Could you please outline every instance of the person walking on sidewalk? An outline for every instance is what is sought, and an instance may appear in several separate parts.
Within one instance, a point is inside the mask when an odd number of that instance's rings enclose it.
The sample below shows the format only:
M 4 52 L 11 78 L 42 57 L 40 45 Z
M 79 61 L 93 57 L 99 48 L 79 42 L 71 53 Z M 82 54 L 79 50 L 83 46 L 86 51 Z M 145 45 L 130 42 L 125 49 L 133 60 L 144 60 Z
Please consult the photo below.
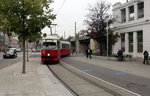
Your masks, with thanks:
M 120 48 L 118 52 L 117 51 L 118 59 L 119 61 L 123 61 L 123 52 Z
M 143 54 L 144 56 L 143 64 L 146 64 L 144 63 L 148 64 L 148 60 L 149 54 L 146 49 Z
M 88 58 L 88 56 L 91 60 L 92 56 L 91 58 L 92 51 L 89 47 L 88 50 L 87 48 L 85 52 L 86 54 L 86 58 Z

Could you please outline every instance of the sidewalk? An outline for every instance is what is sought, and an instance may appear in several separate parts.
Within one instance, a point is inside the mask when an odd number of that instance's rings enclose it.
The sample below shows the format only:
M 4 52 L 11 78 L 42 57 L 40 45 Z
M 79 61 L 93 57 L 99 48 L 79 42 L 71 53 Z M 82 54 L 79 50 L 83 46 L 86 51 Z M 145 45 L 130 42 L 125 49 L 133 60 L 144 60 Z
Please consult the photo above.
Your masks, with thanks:
M 22 62 L 19 62 L 15 64 L 8 66 L 4 68 L 0 69 L 0 96 L 74 96 L 57 80 L 49 70 L 46 65 L 41 65 L 40 62 L 39 58 L 30 58 L 30 63 L 29 61 L 26 65 L 26 73 L 24 74 L 20 73 L 22 72 Z
M 113 69 L 119 71 L 128 73 L 143 77 L 148 78 L 150 79 L 150 74 L 149 76 L 150 72 L 150 65 L 146 65 L 141 62 L 137 61 L 122 61 L 122 62 L 114 60 L 102 59 L 98 58 L 94 58 L 94 57 L 91 59 L 88 58 L 88 60 L 85 56 L 81 55 L 79 55 L 75 56 L 77 55 L 73 55 L 70 57 L 68 58 L 72 58 L 73 56 L 73 59 L 80 60 L 80 61 L 89 63 L 95 65 L 101 66 L 106 68 Z
M 3 56 L 3 52 L 0 52 L 0 60 Z

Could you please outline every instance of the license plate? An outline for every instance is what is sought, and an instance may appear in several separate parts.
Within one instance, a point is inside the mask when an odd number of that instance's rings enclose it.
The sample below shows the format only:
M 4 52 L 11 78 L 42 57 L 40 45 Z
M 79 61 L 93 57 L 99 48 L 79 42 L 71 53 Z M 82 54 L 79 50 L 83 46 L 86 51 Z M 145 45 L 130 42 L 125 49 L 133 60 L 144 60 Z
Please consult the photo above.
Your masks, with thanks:
M 6 54 L 6 56 L 11 56 L 8 54 Z

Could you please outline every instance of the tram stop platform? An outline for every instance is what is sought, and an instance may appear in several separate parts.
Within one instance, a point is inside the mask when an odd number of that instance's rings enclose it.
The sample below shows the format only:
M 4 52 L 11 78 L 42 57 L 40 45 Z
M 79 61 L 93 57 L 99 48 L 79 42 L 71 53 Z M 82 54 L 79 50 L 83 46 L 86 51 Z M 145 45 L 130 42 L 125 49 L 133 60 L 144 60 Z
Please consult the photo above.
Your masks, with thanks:
M 19 62 L 0 69 L 0 96 L 74 96 L 59 82 L 49 70 L 46 65 L 44 65 L 40 64 L 40 62 L 39 58 L 32 58 L 29 60 L 31 61 L 26 63 L 26 73 L 24 74 L 22 74 L 22 65 L 23 65 L 22 61 Z

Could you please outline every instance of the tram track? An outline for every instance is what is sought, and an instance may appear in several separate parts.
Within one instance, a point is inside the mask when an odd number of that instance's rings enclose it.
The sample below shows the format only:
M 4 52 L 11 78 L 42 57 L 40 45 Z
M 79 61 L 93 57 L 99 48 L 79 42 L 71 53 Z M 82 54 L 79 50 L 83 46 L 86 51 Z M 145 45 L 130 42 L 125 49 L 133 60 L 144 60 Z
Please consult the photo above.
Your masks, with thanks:
M 87 74 L 82 74 L 76 71 L 76 72 L 71 68 L 64 66 L 64 64 L 56 64 L 54 65 L 48 65 L 48 67 L 56 77 L 57 78 L 58 78 L 67 89 L 69 89 L 70 92 L 74 94 L 74 96 L 126 96 L 124 95 L 122 95 L 112 90 L 107 88 L 108 87 L 105 87 L 99 83 L 96 82 L 99 80 L 95 80 L 95 81 L 88 78 L 93 78 L 88 76 L 89 77 L 84 76 Z M 134 96 L 136 95 L 125 95 L 127 96 Z M 90 87 L 88 88 L 84 87 L 86 86 Z M 77 87 L 78 86 L 80 87 Z
M 51 65 L 47 65 L 47 66 L 49 69 L 53 74 L 60 82 L 63 86 L 69 90 L 74 96 L 79 96 L 66 84 L 65 83 L 53 70 L 50 66 Z

